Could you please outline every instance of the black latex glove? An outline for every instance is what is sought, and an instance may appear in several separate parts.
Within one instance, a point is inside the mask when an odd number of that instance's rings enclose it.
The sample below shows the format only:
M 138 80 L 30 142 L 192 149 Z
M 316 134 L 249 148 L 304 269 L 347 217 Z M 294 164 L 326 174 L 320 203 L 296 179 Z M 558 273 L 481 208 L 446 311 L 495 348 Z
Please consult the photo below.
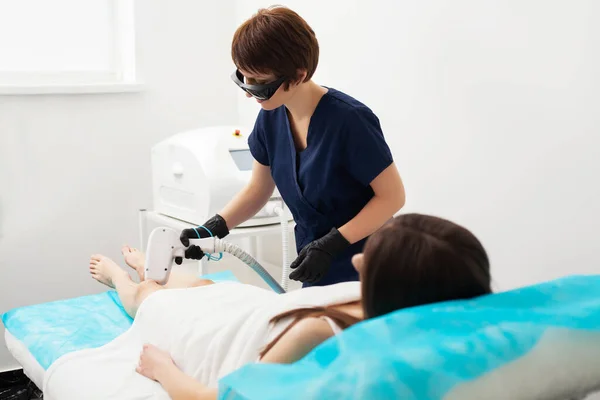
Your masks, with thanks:
M 325 276 L 331 265 L 333 259 L 339 254 L 351 245 L 335 227 L 328 234 L 310 243 L 301 250 L 297 258 L 289 267 L 294 270 L 288 277 L 293 280 L 300 281 L 304 283 L 316 283 Z
M 191 228 L 182 230 L 180 237 L 180 241 L 184 246 L 188 247 L 185 251 L 185 258 L 190 259 L 199 260 L 203 258 L 205 254 L 200 247 L 195 245 L 189 246 L 189 239 L 196 239 L 210 237 L 210 235 L 208 231 L 202 227 L 197 227 L 195 230 Z M 225 220 L 219 215 L 217 214 L 206 222 L 204 225 L 215 237 L 222 238 L 230 234 Z M 180 265 L 184 260 L 180 257 L 175 257 L 175 263 Z

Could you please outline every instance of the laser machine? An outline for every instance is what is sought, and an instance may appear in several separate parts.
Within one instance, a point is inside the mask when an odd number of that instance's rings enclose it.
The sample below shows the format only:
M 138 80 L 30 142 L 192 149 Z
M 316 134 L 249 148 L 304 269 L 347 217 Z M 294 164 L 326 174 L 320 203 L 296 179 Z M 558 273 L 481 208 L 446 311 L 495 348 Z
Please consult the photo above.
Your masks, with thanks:
M 151 153 L 153 197 L 154 212 L 195 225 L 200 225 L 220 211 L 250 180 L 254 160 L 248 146 L 248 136 L 252 130 L 239 126 L 214 126 L 179 133 L 160 142 L 153 147 Z M 244 228 L 280 224 L 282 229 L 282 250 L 284 262 L 282 276 L 282 285 L 287 288 L 284 276 L 289 275 L 288 250 L 288 223 L 292 220 L 292 216 L 276 188 L 268 202 L 254 217 L 237 227 Z

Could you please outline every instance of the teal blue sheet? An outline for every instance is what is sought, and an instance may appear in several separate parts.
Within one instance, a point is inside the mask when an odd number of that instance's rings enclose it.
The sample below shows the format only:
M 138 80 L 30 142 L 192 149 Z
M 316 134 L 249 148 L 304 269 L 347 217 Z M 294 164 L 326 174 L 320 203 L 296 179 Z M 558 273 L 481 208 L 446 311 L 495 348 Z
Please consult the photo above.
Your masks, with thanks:
M 573 276 L 508 292 L 486 296 L 475 300 L 444 303 L 404 310 L 356 325 L 322 344 L 301 360 L 291 365 L 259 364 L 248 365 L 221 379 L 219 389 L 220 399 L 234 400 L 273 399 L 299 400 L 322 399 L 440 399 L 458 385 L 475 381 L 483 375 L 527 354 L 544 334 L 567 330 L 567 339 L 571 332 L 583 330 L 600 333 L 600 276 Z M 591 346 L 600 346 L 600 335 L 592 337 Z M 550 351 L 560 351 L 560 347 L 551 344 Z M 552 384 L 547 380 L 542 385 Z
M 33 356 L 44 369 L 48 369 L 51 364 L 62 355 L 79 350 L 99 347 L 109 342 L 127 330 L 131 325 L 133 320 L 127 315 L 115 291 L 111 290 L 103 293 L 23 307 L 11 310 L 2 315 L 2 321 L 5 327 L 11 334 L 25 345 Z M 226 271 L 221 273 L 205 275 L 203 278 L 219 281 L 226 281 L 237 280 L 231 271 Z

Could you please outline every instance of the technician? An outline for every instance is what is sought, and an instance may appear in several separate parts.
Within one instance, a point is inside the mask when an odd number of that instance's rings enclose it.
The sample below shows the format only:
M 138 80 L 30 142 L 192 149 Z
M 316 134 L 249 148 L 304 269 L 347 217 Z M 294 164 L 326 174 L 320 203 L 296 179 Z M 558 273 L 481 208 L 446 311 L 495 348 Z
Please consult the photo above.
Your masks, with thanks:
M 234 227 L 252 217 L 266 204 L 276 186 L 296 221 L 295 234 L 298 256 L 291 265 L 290 279 L 303 282 L 303 286 L 326 285 L 359 279 L 351 263 L 352 256 L 361 252 L 367 238 L 389 220 L 405 203 L 404 187 L 381 129 L 377 116 L 365 105 L 341 91 L 319 85 L 311 80 L 318 63 L 319 46 L 313 30 L 296 12 L 284 7 L 274 7 L 261 10 L 237 29 L 232 40 L 232 59 L 237 68 L 232 77 L 237 85 L 262 106 L 248 140 L 250 151 L 255 159 L 250 182 L 221 212 L 196 229 L 182 230 L 181 241 L 186 246 L 190 245 L 188 239 L 212 235 L 222 238 Z M 205 255 L 196 245 L 186 250 L 186 258 L 199 259 Z

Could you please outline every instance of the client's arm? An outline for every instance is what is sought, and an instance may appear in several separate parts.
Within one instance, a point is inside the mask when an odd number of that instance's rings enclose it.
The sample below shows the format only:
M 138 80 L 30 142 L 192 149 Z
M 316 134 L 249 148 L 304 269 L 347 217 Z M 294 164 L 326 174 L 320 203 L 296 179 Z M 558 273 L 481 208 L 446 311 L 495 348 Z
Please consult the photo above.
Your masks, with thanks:
M 160 383 L 173 400 L 216 400 L 218 397 L 218 390 L 209 388 L 184 373 L 176 366 L 168 353 L 163 351 L 152 345 L 144 345 L 143 351 L 141 355 L 139 365 L 135 371 L 147 377 Z
M 145 345 L 140 360 L 137 372 L 160 383 L 173 400 L 216 400 L 218 396 L 218 390 L 209 388 L 182 372 L 174 363 L 169 354 L 151 345 Z M 267 363 L 292 363 L 300 359 L 321 343 L 334 334 L 326 321 L 318 318 L 308 318 L 299 322 L 282 337 L 264 356 L 260 361 Z
M 292 363 L 297 361 L 302 358 L 314 348 L 326 340 L 334 334 L 329 324 L 325 320 L 318 318 L 307 318 L 300 321 L 283 336 L 264 356 L 260 361 L 266 363 Z

